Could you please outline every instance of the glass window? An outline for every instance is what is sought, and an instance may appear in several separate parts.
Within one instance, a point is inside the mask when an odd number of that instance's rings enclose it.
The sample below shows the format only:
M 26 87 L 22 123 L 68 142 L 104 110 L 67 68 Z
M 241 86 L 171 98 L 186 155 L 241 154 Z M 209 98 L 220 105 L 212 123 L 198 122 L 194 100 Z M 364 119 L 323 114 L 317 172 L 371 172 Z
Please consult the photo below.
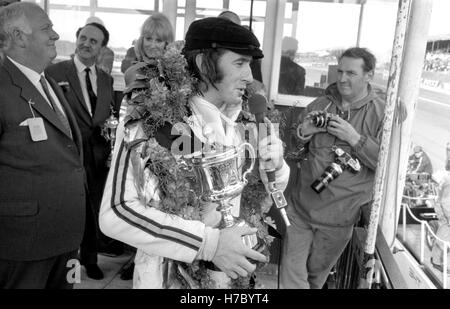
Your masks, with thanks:
M 108 8 L 119 8 L 130 9 L 154 10 L 155 8 L 155 1 L 153 0 L 144 0 L 146 1 L 138 0 L 125 0 L 127 1 L 119 0 L 98 0 L 97 2 L 99 8 L 103 7 Z
M 230 0 L 229 6 L 229 10 L 235 12 L 241 16 L 250 16 L 251 6 L 251 1 L 247 0 Z M 266 9 L 266 1 L 254 1 L 253 4 L 253 16 L 256 17 L 265 17 Z
M 222 10 L 223 6 L 223 2 L 221 1 L 200 0 L 199 0 L 196 1 L 196 6 L 197 8 L 214 9 Z
M 52 4 L 59 5 L 78 6 L 90 6 L 90 0 L 50 0 L 49 2 L 50 6 Z
M 184 30 L 185 18 L 183 17 L 177 17 L 176 22 L 176 27 L 175 40 L 184 40 Z
M 129 48 L 134 40 L 138 38 L 140 34 L 140 29 L 143 23 L 148 16 L 143 14 L 129 14 L 117 13 L 101 12 L 97 12 L 96 15 L 98 17 L 103 21 L 105 26 L 108 30 L 110 34 L 110 41 L 109 46 L 112 48 Z
M 303 95 L 319 96 L 327 86 L 336 81 L 337 75 L 336 71 L 337 57 L 343 50 L 357 45 L 361 5 L 357 4 L 299 1 L 297 5 L 286 3 L 285 20 L 283 31 L 283 37 L 291 37 L 291 39 L 286 39 L 281 53 L 286 55 L 287 49 L 298 47 L 292 59 L 306 71 Z M 370 1 L 365 4 L 361 29 L 359 46 L 368 48 L 377 56 L 378 63 L 376 83 L 381 87 L 386 86 L 393 40 L 394 36 L 397 10 L 397 3 L 392 2 Z M 299 95 L 298 90 L 293 83 L 283 88 L 285 82 L 279 82 L 279 93 Z M 282 61 L 280 69 L 280 76 L 289 77 L 284 72 L 287 61 Z M 383 23 L 380 23 L 380 16 L 383 16 Z
M 89 11 L 69 10 L 49 9 L 49 16 L 53 23 L 55 31 L 59 34 L 60 38 L 56 43 L 58 56 L 58 60 L 68 59 L 75 51 L 76 32 L 78 28 L 85 24 L 86 20 L 89 16 Z

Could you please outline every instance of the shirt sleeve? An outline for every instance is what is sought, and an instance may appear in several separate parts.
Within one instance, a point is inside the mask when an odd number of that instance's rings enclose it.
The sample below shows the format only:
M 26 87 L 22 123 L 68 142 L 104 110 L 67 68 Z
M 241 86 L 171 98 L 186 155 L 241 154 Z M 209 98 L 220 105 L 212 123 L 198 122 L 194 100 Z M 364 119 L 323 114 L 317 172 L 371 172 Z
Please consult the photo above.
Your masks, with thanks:
M 153 207 L 147 206 L 139 199 L 130 158 L 130 153 L 125 146 L 123 140 L 123 123 L 118 127 L 117 138 L 111 168 L 107 180 L 102 201 L 99 218 L 100 228 L 105 235 L 121 241 L 139 249 L 150 255 L 155 255 L 189 263 L 196 259 L 212 260 L 217 247 L 219 230 L 204 226 L 203 222 L 192 220 L 186 220 L 178 216 L 165 213 Z
M 356 157 L 360 160 L 363 165 L 367 167 L 371 170 L 375 171 L 377 166 L 381 140 L 383 125 L 381 121 L 377 127 L 376 133 L 369 134 L 369 132 L 360 132 L 361 137 L 357 144 L 353 148 L 353 152 Z
M 377 164 L 378 160 L 378 156 L 380 144 L 380 139 L 378 138 L 362 134 L 360 139 L 353 149 L 356 156 L 360 159 L 362 164 L 374 171 L 375 171 Z

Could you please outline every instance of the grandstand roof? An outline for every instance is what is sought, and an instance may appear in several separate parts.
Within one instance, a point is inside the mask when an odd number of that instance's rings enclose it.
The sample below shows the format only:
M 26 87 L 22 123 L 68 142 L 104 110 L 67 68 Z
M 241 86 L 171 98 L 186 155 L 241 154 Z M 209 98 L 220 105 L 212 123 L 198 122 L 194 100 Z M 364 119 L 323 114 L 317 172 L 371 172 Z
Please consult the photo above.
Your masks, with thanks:
M 450 34 L 446 34 L 442 35 L 437 35 L 429 36 L 427 42 L 426 50 L 427 52 L 438 51 L 443 51 L 450 52 Z
M 449 34 L 433 35 L 428 37 L 427 42 L 441 41 L 445 41 L 450 40 L 450 32 Z

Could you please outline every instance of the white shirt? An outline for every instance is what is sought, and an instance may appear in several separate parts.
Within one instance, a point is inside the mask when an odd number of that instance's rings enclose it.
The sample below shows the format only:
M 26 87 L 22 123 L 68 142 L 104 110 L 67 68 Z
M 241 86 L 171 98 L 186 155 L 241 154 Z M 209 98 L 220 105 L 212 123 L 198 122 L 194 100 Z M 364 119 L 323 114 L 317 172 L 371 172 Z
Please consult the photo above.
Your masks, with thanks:
M 226 115 L 216 107 L 216 106 L 199 96 L 195 96 L 191 98 L 191 107 L 194 115 L 190 117 L 193 121 L 193 130 L 196 136 L 200 138 L 203 143 L 207 141 L 211 143 L 216 142 L 227 146 L 234 145 L 236 146 L 241 144 L 242 142 L 237 133 L 236 130 L 237 123 L 235 122 L 241 111 L 241 109 L 234 110 Z
M 24 74 L 37 89 L 53 110 L 53 107 L 49 101 L 40 83 L 41 75 L 42 77 L 43 75 L 45 79 L 45 73 L 40 74 L 33 70 L 15 61 L 9 57 L 7 56 L 10 61 Z M 48 87 L 53 100 L 63 114 L 67 117 L 63 108 L 59 100 L 51 86 L 47 80 Z
M 92 116 L 93 112 L 92 113 L 92 108 L 87 89 L 86 80 L 86 76 L 87 72 L 83 71 L 88 67 L 85 65 L 79 60 L 78 55 L 74 55 L 74 63 L 77 70 L 77 74 L 79 79 L 82 91 L 83 97 L 87 105 L 88 110 L 91 116 Z M 95 64 L 91 66 L 90 67 L 90 74 L 89 74 L 93 90 L 96 96 L 97 94 L 97 74 Z

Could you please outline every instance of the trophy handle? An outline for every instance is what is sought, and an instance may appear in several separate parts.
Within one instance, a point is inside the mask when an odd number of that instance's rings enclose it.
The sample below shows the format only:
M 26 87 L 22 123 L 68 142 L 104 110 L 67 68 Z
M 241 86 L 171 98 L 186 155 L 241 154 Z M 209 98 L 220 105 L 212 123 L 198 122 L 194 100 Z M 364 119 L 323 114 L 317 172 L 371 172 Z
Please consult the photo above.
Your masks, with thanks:
M 248 147 L 248 149 L 250 153 L 251 164 L 249 168 L 243 173 L 242 177 L 245 184 L 249 183 L 248 182 L 246 178 L 247 174 L 249 174 L 253 169 L 255 164 L 256 158 L 256 154 L 254 148 L 251 144 L 246 142 L 246 143 L 241 144 L 238 148 L 240 153 L 242 148 Z

